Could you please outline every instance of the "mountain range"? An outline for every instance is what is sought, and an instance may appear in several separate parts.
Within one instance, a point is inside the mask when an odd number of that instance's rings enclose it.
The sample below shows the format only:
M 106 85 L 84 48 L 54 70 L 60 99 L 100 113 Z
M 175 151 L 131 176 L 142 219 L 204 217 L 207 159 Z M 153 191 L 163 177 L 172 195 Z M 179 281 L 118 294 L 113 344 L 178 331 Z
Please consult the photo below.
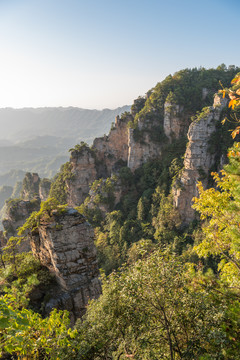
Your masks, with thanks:
M 104 132 L 108 132 L 111 124 L 116 116 L 130 110 L 130 106 L 123 106 L 116 109 L 91 110 L 73 107 L 63 108 L 64 107 L 38 108 L 25 108 L 21 109 L 5 108 L 0 109 L 0 127 L 1 131 L 0 140 L 0 177 L 4 176 L 4 183 L 0 180 L 0 185 L 10 185 L 6 181 L 6 174 L 13 170 L 17 170 L 37 172 L 43 177 L 52 177 L 58 170 L 61 164 L 65 162 L 68 158 L 68 149 L 73 146 L 81 140 L 90 144 L 96 136 L 100 136 Z

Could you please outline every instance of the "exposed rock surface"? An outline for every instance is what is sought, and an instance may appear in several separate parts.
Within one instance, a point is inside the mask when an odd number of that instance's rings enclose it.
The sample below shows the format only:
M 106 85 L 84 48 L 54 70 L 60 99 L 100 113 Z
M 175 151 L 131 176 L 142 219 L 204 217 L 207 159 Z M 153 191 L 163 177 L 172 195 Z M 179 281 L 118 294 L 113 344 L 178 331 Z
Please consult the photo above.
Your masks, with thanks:
M 162 152 L 162 146 L 161 141 L 153 141 L 151 138 L 151 132 L 157 124 L 153 122 L 145 120 L 144 123 L 139 120 L 138 123 L 138 131 L 140 131 L 141 137 L 140 139 L 136 139 L 136 136 L 134 135 L 135 129 L 129 129 L 128 134 L 128 159 L 127 166 L 133 171 L 142 165 L 150 159 L 154 159 L 160 157 Z
M 37 173 L 33 173 L 27 172 L 23 180 L 21 194 L 21 198 L 24 200 L 29 200 L 39 197 L 39 190 L 40 178 L 38 174 Z
M 129 121 L 133 120 L 132 116 L 129 114 L 122 119 L 118 115 L 115 119 L 115 124 L 110 131 L 108 136 L 101 137 L 94 140 L 93 144 L 93 148 L 97 150 L 96 152 L 98 161 L 99 162 L 105 165 L 106 169 L 105 177 L 111 176 L 113 171 L 117 169 L 119 161 L 123 163 L 127 163 L 128 155 L 128 130 L 127 125 Z
M 73 150 L 70 157 L 70 163 L 72 167 L 71 174 L 72 172 L 72 176 L 66 183 L 68 191 L 67 202 L 70 206 L 77 206 L 83 203 L 88 194 L 90 186 L 93 181 L 97 179 L 96 161 L 96 157 L 94 153 L 91 149 L 87 147 L 82 147 L 81 151 Z
M 86 206 L 91 209 L 95 208 L 97 206 L 101 212 L 103 217 L 107 214 L 105 213 L 112 211 L 114 208 L 120 201 L 123 191 L 123 187 L 120 180 L 118 180 L 113 177 L 106 179 L 100 179 L 96 186 L 92 187 L 89 192 L 89 196 Z
M 154 142 L 150 140 L 150 136 L 148 132 L 143 132 L 142 135 L 142 141 L 136 141 L 134 137 L 134 129 L 129 129 L 128 138 L 128 162 L 127 164 L 129 168 L 133 171 L 135 170 L 142 165 L 148 160 L 154 158 L 160 157 L 161 156 L 162 148 L 161 143 Z
M 37 173 L 31 173 L 27 172 L 23 180 L 22 184 L 21 193 L 20 195 L 22 200 L 31 200 L 36 198 L 40 198 L 43 201 L 47 200 L 47 198 L 49 194 L 51 185 L 51 181 L 47 178 L 41 179 Z
M 92 228 L 82 215 L 72 208 L 68 208 L 59 214 L 57 210 L 53 210 L 51 214 L 51 218 L 47 220 L 42 219 L 38 228 L 31 236 L 31 245 L 34 256 L 38 258 L 56 277 L 59 284 L 59 287 L 55 294 L 46 305 L 46 311 L 50 311 L 52 307 L 63 307 L 72 313 L 73 317 L 73 321 L 84 314 L 89 299 L 97 298 L 101 292 L 101 286 L 99 278 L 98 280 L 99 273 L 94 242 L 94 233 Z
M 72 177 L 66 182 L 68 195 L 67 197 L 67 201 L 70 206 L 78 206 L 83 203 L 88 194 L 91 185 L 95 180 L 108 177 L 118 170 L 119 166 L 122 166 L 127 163 L 128 153 L 128 133 L 127 124 L 131 116 L 130 114 L 123 119 L 116 117 L 115 121 L 115 125 L 111 130 L 109 134 L 94 140 L 92 148 L 86 146 L 81 148 L 81 151 L 73 150 L 70 157 L 71 171 Z
M 17 229 L 22 226 L 33 211 L 38 211 L 40 207 L 40 198 L 32 200 L 22 200 L 16 199 L 10 200 L 6 202 L 4 218 L 2 221 L 2 223 L 5 233 L 5 237 L 6 241 L 12 236 L 17 236 Z M 30 249 L 29 240 L 24 240 L 26 241 L 22 241 L 19 247 L 19 251 L 29 251 Z
M 42 201 L 46 201 L 48 197 L 50 191 L 51 185 L 51 181 L 49 179 L 45 178 L 43 179 L 41 179 L 39 186 L 39 196 Z
M 209 144 L 208 143 L 211 135 L 216 129 L 216 122 L 219 121 L 222 109 L 226 106 L 227 100 L 220 97 L 221 96 L 216 95 L 214 101 L 213 107 L 209 107 L 209 111 L 207 111 L 205 115 L 200 117 L 190 125 L 188 132 L 188 138 L 189 142 L 185 153 L 184 162 L 184 168 L 180 178 L 177 180 L 173 189 L 174 203 L 178 209 L 183 222 L 188 223 L 192 221 L 195 217 L 195 212 L 192 208 L 192 198 L 198 196 L 197 185 L 197 181 L 202 181 L 205 188 L 207 188 L 209 171 L 215 161 L 214 154 L 210 154 L 208 151 Z
M 186 134 L 188 126 L 190 121 L 189 120 L 183 113 L 183 106 L 178 105 L 176 104 L 172 104 L 169 102 L 165 102 L 164 107 L 164 131 L 166 135 L 169 139 L 171 141 L 175 139 L 179 139 L 179 137 Z
M 41 200 L 45 201 L 47 199 L 50 189 L 51 180 L 45 179 L 41 180 L 37 173 L 31 173 L 27 172 L 24 178 L 21 191 L 21 199 L 9 199 L 6 203 L 3 210 L 3 217 L 2 224 L 4 229 L 6 233 L 6 237 L 16 236 L 18 228 L 24 224 L 26 220 L 30 215 L 34 211 L 38 211 L 40 207 Z M 25 251 L 25 247 L 23 247 L 24 252 Z M 29 245 L 26 246 L 29 248 Z

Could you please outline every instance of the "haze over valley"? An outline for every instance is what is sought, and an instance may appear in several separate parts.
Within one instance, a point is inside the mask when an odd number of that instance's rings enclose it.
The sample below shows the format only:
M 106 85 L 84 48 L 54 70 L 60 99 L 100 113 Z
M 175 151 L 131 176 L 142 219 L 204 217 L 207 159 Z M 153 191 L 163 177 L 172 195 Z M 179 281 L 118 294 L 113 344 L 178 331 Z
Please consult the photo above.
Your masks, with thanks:
M 0 140 L 0 185 L 12 185 L 10 178 L 8 183 L 6 174 L 12 170 L 38 172 L 41 177 L 47 177 L 51 178 L 59 169 L 62 164 L 67 161 L 69 155 L 68 150 L 81 141 L 87 142 L 90 146 L 94 138 L 109 132 L 111 125 L 117 115 L 130 110 L 130 106 L 125 106 L 115 109 L 91 110 L 72 107 L 64 108 L 26 108 L 20 109 L 4 108 L 0 109 L 0 127 L 1 131 Z

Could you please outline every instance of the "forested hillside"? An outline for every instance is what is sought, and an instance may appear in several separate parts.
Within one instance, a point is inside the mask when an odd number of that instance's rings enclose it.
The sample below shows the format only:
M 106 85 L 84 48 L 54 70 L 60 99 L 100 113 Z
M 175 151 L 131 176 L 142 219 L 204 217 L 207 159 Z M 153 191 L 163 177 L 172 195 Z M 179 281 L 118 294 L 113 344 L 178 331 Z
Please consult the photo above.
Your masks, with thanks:
M 5 233 L 1 235 L 0 330 L 2 358 L 55 359 L 76 359 L 89 360 L 120 359 L 219 360 L 240 359 L 240 226 L 240 152 L 239 148 L 240 116 L 240 67 L 220 65 L 217 69 L 186 69 L 169 76 L 143 96 L 135 100 L 130 111 L 117 117 L 108 135 L 95 139 L 91 147 L 83 141 L 70 149 L 70 157 L 50 183 L 47 179 L 40 180 L 36 174 L 26 174 L 20 198 L 8 202 L 5 223 Z M 49 192 L 48 199 L 44 202 L 42 188 L 47 186 Z M 96 256 L 101 274 L 99 284 Z M 2 192 L 10 190 L 2 187 Z

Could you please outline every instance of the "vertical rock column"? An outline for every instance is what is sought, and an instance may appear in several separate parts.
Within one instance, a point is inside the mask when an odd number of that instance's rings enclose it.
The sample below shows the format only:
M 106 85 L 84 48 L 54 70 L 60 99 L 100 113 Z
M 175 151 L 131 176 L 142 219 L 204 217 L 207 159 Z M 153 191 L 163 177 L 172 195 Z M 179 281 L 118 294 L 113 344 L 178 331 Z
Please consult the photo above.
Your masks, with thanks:
M 206 115 L 201 117 L 191 124 L 188 131 L 188 138 L 189 142 L 185 153 L 184 162 L 184 168 L 181 177 L 176 182 L 173 188 L 174 203 L 180 214 L 182 221 L 187 224 L 195 218 L 195 212 L 192 208 L 192 198 L 198 196 L 197 186 L 197 182 L 201 180 L 205 188 L 207 187 L 207 181 L 209 171 L 214 164 L 215 159 L 215 155 L 208 152 L 208 142 L 211 135 L 216 131 L 216 122 L 219 121 L 222 109 L 226 106 L 227 100 L 216 95 L 214 101 L 213 107 L 209 107 L 209 111 Z
M 81 151 L 75 150 L 71 152 L 70 162 L 72 166 L 72 171 L 71 169 L 72 176 L 71 180 L 67 180 L 66 186 L 67 185 L 68 194 L 67 203 L 71 206 L 78 206 L 83 203 L 88 194 L 90 186 L 93 181 L 97 179 L 97 175 L 94 152 L 88 147 L 83 147 Z
M 34 256 L 55 275 L 59 286 L 58 303 L 67 297 L 68 305 L 67 310 L 71 311 L 76 319 L 84 314 L 89 299 L 97 298 L 101 292 L 101 284 L 98 278 L 99 272 L 96 255 L 96 249 L 94 243 L 94 234 L 93 229 L 83 216 L 72 208 L 68 208 L 59 214 L 57 210 L 53 210 L 49 220 L 42 219 L 38 228 L 31 237 L 31 245 Z

